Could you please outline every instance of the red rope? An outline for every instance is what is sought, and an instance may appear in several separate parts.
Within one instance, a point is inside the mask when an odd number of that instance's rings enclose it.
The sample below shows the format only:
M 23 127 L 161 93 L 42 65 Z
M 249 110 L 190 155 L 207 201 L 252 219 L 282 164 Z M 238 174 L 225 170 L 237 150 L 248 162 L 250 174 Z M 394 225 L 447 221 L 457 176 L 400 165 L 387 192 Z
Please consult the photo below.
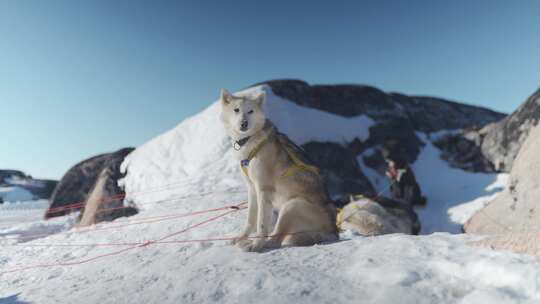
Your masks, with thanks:
M 195 197 L 192 195 L 178 197 L 160 200 L 151 202 L 138 203 L 134 206 L 122 206 L 113 208 L 101 209 L 96 211 L 96 213 L 99 213 L 111 211 L 123 209 L 144 205 L 153 204 L 159 204 L 163 203 L 172 202 L 186 198 Z M 80 209 L 85 206 L 85 202 L 79 202 L 62 206 L 61 207 L 51 208 L 46 211 L 46 215 L 47 214 L 63 211 L 65 210 Z M 105 203 L 123 199 L 128 195 L 124 194 L 119 194 L 113 196 L 107 197 L 103 197 L 100 201 L 101 203 Z M 214 191 L 209 191 L 194 195 L 199 196 L 216 193 Z M 144 192 L 139 192 L 143 194 L 152 193 L 152 191 Z M 227 193 L 236 193 L 230 191 Z M 167 190 L 172 190 L 172 188 Z
M 174 182 L 169 184 L 158 187 L 146 189 L 143 191 L 136 191 L 128 193 L 132 196 L 137 196 L 142 195 L 159 192 L 168 190 L 172 190 L 180 186 L 193 185 L 197 183 L 195 181 L 191 182 L 181 181 L 177 181 L 179 182 Z M 62 206 L 49 209 L 47 213 L 50 213 L 70 209 L 74 209 L 79 208 L 84 206 L 85 202 L 73 202 L 71 203 L 65 204 Z M 118 197 L 125 198 L 125 194 L 112 195 L 114 196 L 106 197 L 102 198 L 102 200 L 112 199 L 114 200 L 121 199 Z
M 72 262 L 60 262 L 54 263 L 33 265 L 0 272 L 0 275 L 3 274 L 18 272 L 32 269 L 43 268 L 47 268 L 61 266 L 71 266 L 84 264 L 93 261 L 103 258 L 118 255 L 125 252 L 135 249 L 145 247 L 151 245 L 155 243 L 162 242 L 167 239 L 174 236 L 184 233 L 190 230 L 221 218 L 234 212 L 235 212 L 241 209 L 233 209 L 233 210 L 226 212 L 203 221 L 176 232 L 169 234 L 158 239 L 142 243 L 137 243 L 134 245 L 124 249 L 81 260 Z M 125 245 L 127 246 L 127 242 Z
M 136 221 L 130 222 L 125 224 L 115 225 L 106 225 L 103 227 L 97 227 L 75 230 L 67 231 L 59 235 L 66 234 L 85 233 L 90 232 L 99 231 L 122 228 L 128 226 L 143 224 L 148 223 L 156 223 L 168 220 L 203 214 L 233 208 L 246 209 L 241 207 L 247 203 L 242 203 L 237 205 L 233 205 L 217 208 L 198 211 L 193 212 L 189 213 L 173 214 L 141 218 Z M 1 239 L 16 239 L 20 240 L 51 236 L 52 234 L 43 233 L 41 234 L 34 234 L 26 235 L 19 237 L 15 236 L 11 237 L 5 237 Z M 9 244 L 7 245 L 1 245 L 4 246 L 29 246 L 22 244 Z

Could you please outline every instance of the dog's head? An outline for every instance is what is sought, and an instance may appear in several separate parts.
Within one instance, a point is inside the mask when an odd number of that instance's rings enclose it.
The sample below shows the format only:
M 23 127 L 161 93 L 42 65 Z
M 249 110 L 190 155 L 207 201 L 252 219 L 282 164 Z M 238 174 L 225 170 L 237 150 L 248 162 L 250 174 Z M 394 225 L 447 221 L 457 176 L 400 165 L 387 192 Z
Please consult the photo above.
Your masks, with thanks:
M 263 109 L 263 107 L 265 100 L 265 93 L 263 92 L 255 96 L 235 96 L 231 94 L 226 90 L 222 90 L 220 98 L 220 102 L 222 107 L 221 119 L 230 137 L 235 140 L 239 140 L 246 137 L 251 136 L 261 130 L 264 126 L 266 119 Z

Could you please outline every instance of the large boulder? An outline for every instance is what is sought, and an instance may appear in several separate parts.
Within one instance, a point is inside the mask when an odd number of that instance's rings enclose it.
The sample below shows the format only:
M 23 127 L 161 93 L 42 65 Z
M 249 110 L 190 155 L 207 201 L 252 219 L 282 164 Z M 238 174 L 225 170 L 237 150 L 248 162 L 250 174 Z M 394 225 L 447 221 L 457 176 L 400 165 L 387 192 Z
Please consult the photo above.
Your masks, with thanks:
M 538 231 L 540 228 L 540 210 L 537 205 L 540 200 L 540 126 L 538 125 L 530 130 L 529 134 L 513 164 L 510 176 L 509 187 L 500 194 L 484 208 L 477 213 L 465 224 L 464 229 L 467 233 L 476 233 L 487 234 L 513 232 L 523 232 Z
M 49 218 L 64 215 L 77 210 L 81 210 L 85 205 L 89 195 L 96 186 L 99 175 L 103 172 L 107 172 L 107 177 L 103 186 L 101 200 L 107 203 L 107 206 L 111 206 L 116 207 L 123 202 L 122 196 L 125 192 L 118 185 L 118 180 L 124 176 L 120 173 L 120 166 L 126 156 L 134 150 L 134 148 L 125 148 L 115 152 L 99 155 L 83 161 L 77 164 L 69 170 L 63 177 L 56 188 L 51 199 L 50 205 L 44 217 Z M 103 214 L 104 217 L 108 218 L 116 216 L 118 208 L 108 208 L 113 209 L 109 215 Z M 107 199 L 110 197 L 118 197 L 115 199 Z M 131 211 L 125 211 L 131 214 Z

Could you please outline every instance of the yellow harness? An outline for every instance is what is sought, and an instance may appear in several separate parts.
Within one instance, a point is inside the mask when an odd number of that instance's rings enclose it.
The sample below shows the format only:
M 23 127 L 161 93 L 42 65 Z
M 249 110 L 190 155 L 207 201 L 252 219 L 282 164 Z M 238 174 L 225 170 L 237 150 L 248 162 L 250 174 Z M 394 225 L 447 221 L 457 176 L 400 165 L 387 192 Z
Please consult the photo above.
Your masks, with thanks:
M 248 155 L 248 157 L 240 162 L 240 167 L 242 171 L 245 175 L 247 177 L 249 177 L 247 169 L 247 167 L 251 161 L 268 141 L 269 137 L 267 137 L 257 145 Z
M 286 143 L 282 143 L 282 146 L 294 164 L 288 168 L 281 176 L 281 178 L 289 177 L 294 175 L 301 171 L 308 171 L 313 173 L 316 175 L 320 175 L 319 169 L 312 165 L 307 164 L 303 161 L 297 156 L 295 151 Z M 256 146 L 248 155 L 248 157 L 240 162 L 240 166 L 242 171 L 246 177 L 249 177 L 247 167 L 251 161 L 260 151 L 269 140 L 269 137 L 267 137 Z
M 343 223 L 344 222 L 350 218 L 355 212 L 347 217 L 346 218 L 342 218 L 344 217 L 344 209 L 346 208 L 340 208 L 337 215 L 336 224 L 337 228 L 339 232 L 343 231 L 342 227 L 341 227 Z M 352 208 L 354 209 L 358 209 L 360 208 L 356 205 L 352 205 Z

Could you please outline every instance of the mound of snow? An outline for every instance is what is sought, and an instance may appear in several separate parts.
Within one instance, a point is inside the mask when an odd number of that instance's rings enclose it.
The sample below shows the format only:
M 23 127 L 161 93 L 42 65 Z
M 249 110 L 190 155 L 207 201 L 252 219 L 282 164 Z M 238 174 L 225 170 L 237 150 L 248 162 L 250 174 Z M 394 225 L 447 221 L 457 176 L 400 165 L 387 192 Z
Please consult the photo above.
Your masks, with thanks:
M 122 168 L 128 171 L 124 183 L 129 198 L 139 203 L 171 199 L 173 191 L 191 191 L 194 185 L 203 193 L 236 189 L 244 189 L 238 168 L 238 161 L 234 159 L 232 145 L 222 126 L 219 116 L 222 108 L 218 100 L 201 113 L 182 122 L 177 127 L 154 139 L 137 149 L 125 159 Z M 241 95 L 259 94 L 263 89 L 267 95 L 265 111 L 272 122 L 299 145 L 309 141 L 335 142 L 352 141 L 355 137 L 365 141 L 369 136 L 369 129 L 375 122 L 364 115 L 351 118 L 346 118 L 325 112 L 300 106 L 275 95 L 268 86 L 257 86 L 235 94 Z M 165 186 L 171 189 L 148 194 L 141 194 L 148 190 Z
M 454 207 L 451 207 L 448 211 L 449 215 L 453 222 L 463 225 L 474 215 L 501 194 L 502 191 L 508 186 L 509 182 L 510 174 L 497 174 L 494 182 L 486 187 L 485 190 L 488 193 L 484 196 L 481 196 L 467 203 L 460 204 Z
M 33 223 L 42 219 L 45 211 L 48 206 L 48 200 L 36 200 L 34 201 L 28 201 L 6 202 L 4 204 L 0 204 L 0 236 L 7 235 L 3 228 L 12 229 L 18 229 L 19 226 L 28 223 Z

